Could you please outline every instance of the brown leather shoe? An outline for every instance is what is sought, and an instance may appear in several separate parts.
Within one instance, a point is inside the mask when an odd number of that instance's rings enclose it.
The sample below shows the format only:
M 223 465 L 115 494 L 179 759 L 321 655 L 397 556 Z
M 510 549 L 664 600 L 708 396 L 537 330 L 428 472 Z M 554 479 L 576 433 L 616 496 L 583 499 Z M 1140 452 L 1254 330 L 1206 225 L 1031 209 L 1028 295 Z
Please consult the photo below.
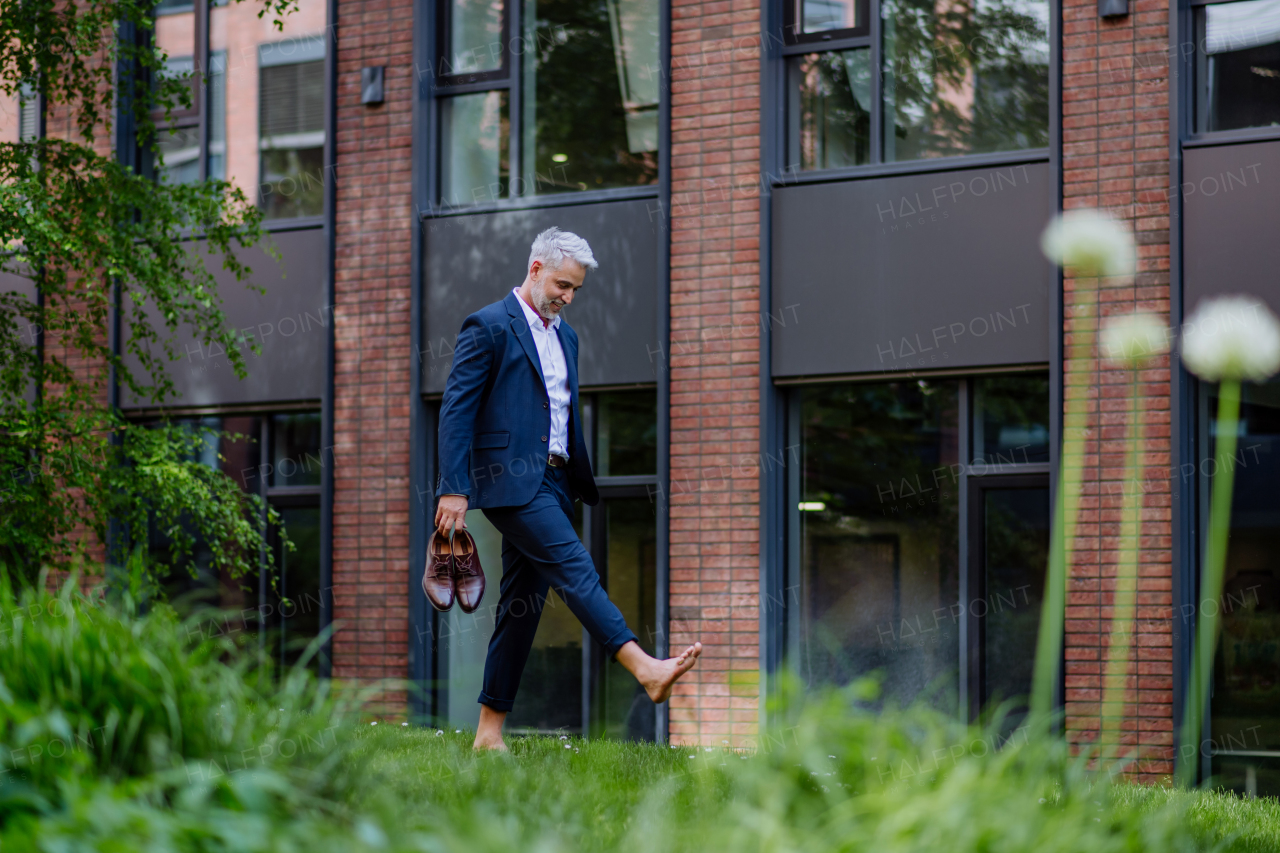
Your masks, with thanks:
M 465 529 L 456 529 L 453 535 L 452 543 L 454 591 L 460 607 L 464 613 L 472 613 L 479 607 L 485 591 L 485 578 L 474 539 Z
M 436 530 L 430 540 L 422 584 L 424 593 L 434 608 L 440 611 L 448 611 L 454 604 L 453 562 L 449 537 L 443 530 Z

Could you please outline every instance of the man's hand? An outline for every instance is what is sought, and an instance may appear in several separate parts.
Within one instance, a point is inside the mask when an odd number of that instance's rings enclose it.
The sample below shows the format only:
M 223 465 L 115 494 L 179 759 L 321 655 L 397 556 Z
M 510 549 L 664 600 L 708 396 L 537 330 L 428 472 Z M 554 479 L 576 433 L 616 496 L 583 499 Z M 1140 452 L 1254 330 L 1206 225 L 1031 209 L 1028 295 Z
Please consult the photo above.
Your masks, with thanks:
M 436 528 L 448 531 L 452 529 L 466 529 L 465 516 L 468 506 L 468 497 L 460 495 L 444 495 L 438 500 L 435 522 Z

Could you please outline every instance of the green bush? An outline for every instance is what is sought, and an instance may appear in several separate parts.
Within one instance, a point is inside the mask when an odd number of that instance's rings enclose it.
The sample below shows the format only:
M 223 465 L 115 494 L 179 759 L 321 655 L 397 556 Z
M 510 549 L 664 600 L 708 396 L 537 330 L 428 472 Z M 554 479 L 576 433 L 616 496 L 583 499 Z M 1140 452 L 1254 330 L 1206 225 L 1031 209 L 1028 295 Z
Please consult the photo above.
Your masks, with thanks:
M 145 802 L 170 803 L 207 789 L 235 802 L 248 787 L 286 786 L 291 795 L 327 802 L 344 796 L 352 767 L 337 737 L 352 703 L 339 702 L 302 667 L 276 677 L 268 660 L 256 654 L 256 635 L 235 631 L 241 623 L 209 611 L 183 621 L 163 602 L 150 603 L 146 615 L 138 615 L 127 594 L 119 604 L 79 592 L 74 575 L 55 593 L 29 588 L 17 593 L 7 581 L 0 585 L 0 813 L 2 823 L 26 814 L 49 815 L 102 795 L 101 785 L 140 796 Z

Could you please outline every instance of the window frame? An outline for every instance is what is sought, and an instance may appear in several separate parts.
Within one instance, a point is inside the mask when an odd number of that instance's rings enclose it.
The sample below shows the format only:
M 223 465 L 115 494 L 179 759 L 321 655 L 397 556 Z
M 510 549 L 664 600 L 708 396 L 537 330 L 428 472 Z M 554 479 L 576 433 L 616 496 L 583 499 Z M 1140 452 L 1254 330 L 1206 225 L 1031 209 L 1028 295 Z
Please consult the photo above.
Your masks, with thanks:
M 798 46 L 814 44 L 838 43 L 871 37 L 871 24 L 872 0 L 855 0 L 855 17 L 864 21 L 862 26 L 809 33 L 798 31 L 798 19 L 804 0 L 782 0 L 783 8 L 783 34 L 785 43 L 790 46 Z
M 802 395 L 805 388 L 902 382 L 917 378 L 932 378 L 957 381 L 957 442 L 964 463 L 956 481 L 957 517 L 958 602 L 967 602 L 982 594 L 981 542 L 972 540 L 976 523 L 974 496 L 980 497 L 984 488 L 1049 486 L 1052 501 L 1052 465 L 1048 462 L 986 462 L 976 471 L 973 423 L 977 380 L 992 376 L 1051 375 L 1051 367 L 1037 365 L 1010 369 L 960 369 L 933 374 L 891 375 L 878 374 L 864 377 L 832 377 L 780 386 L 787 447 L 796 447 L 796 452 L 785 457 L 781 494 L 783 501 L 783 567 L 777 588 L 762 591 L 762 598 L 776 603 L 781 618 L 773 622 L 779 636 L 777 666 L 787 668 L 796 666 L 800 636 L 796 607 L 803 607 L 797 592 L 802 555 L 800 502 L 803 498 Z M 981 624 L 968 615 L 959 621 L 957 641 L 958 709 L 967 721 L 977 721 L 982 687 Z M 1054 418 L 1050 383 L 1049 419 Z
M 209 85 L 213 54 L 210 48 L 210 18 L 213 8 L 228 8 L 227 0 L 196 0 L 193 5 L 195 15 L 193 57 L 194 72 L 190 83 L 193 94 L 193 109 L 171 111 L 169 124 L 165 123 L 163 110 L 152 110 L 152 118 L 156 125 L 157 138 L 168 133 L 168 128 L 197 128 L 200 142 L 198 181 L 203 182 L 209 179 L 209 162 L 211 154 L 211 112 Z M 334 110 L 334 85 L 330 69 L 336 61 L 336 48 L 331 23 L 327 23 L 323 34 L 301 35 L 269 39 L 253 44 L 256 67 L 261 68 L 261 48 L 265 45 L 283 44 L 292 41 L 311 39 L 319 40 L 323 48 L 324 75 L 323 112 L 325 116 L 324 162 L 329 170 L 334 160 L 334 141 L 328 125 Z M 323 226 L 327 220 L 332 193 L 325 190 L 321 212 L 310 216 L 263 218 L 262 227 L 266 232 Z M 147 141 L 138 137 L 137 143 L 141 169 L 152 178 L 156 178 L 154 158 L 143 155 L 147 148 Z M 259 172 L 255 185 L 253 202 L 261 211 L 261 139 L 259 130 L 254 142 Z M 189 13 L 186 8 L 153 12 L 153 24 L 156 18 Z M 229 51 L 224 51 L 223 68 L 224 82 L 230 68 Z M 153 42 L 155 33 L 154 27 L 145 34 Z M 329 178 L 321 176 L 322 183 L 327 183 Z M 224 119 L 227 111 L 224 103 Z
M 1046 0 L 1049 10 L 1048 49 L 1049 114 L 1045 120 L 1049 146 L 891 161 L 884 160 L 884 97 L 882 0 L 858 0 L 867 5 L 866 32 L 851 30 L 832 31 L 832 38 L 796 39 L 791 33 L 797 0 L 781 0 L 767 5 L 769 24 L 762 45 L 762 138 L 768 142 L 762 152 L 762 162 L 772 165 L 765 173 L 772 187 L 854 178 L 907 174 L 1046 161 L 1051 160 L 1057 122 L 1055 113 L 1060 107 L 1060 93 L 1055 89 L 1058 52 L 1056 43 L 1060 30 L 1060 0 Z M 804 170 L 789 149 L 791 96 L 789 78 L 795 57 L 809 54 L 841 51 L 859 48 L 869 48 L 872 73 L 870 115 L 869 163 L 860 165 Z
M 237 485 L 247 493 L 261 498 L 262 508 L 257 519 L 266 534 L 266 547 L 274 552 L 279 546 L 279 528 L 267 529 L 267 508 L 315 508 L 320 512 L 321 536 L 325 537 L 324 520 L 324 482 L 311 485 L 279 486 L 272 484 L 272 474 L 265 473 L 277 438 L 272 422 L 279 415 L 318 414 L 323 425 L 324 411 L 314 405 L 261 407 L 201 407 L 193 409 L 174 409 L 140 410 L 128 414 L 131 421 L 145 424 L 168 420 L 199 422 L 202 418 L 215 417 L 219 419 L 219 431 L 225 430 L 225 419 L 229 417 L 251 417 L 257 419 L 257 435 L 245 436 L 258 447 L 258 468 L 249 478 L 239 475 Z M 332 586 L 326 589 L 324 559 L 322 546 L 317 574 L 321 604 L 319 619 L 319 636 L 325 637 L 316 656 L 316 670 L 320 678 L 330 678 L 332 665 L 332 635 L 325 636 L 332 623 Z M 265 552 L 260 554 L 255 573 L 251 577 L 258 608 L 257 630 L 259 651 L 266 652 L 269 631 L 266 626 L 268 610 L 271 606 Z M 331 464 L 331 449 L 320 446 L 319 451 L 320 466 Z M 284 663 L 287 639 L 280 643 L 273 656 L 278 663 Z M 278 560 L 271 568 L 278 578 L 281 568 Z M 241 579 L 249 583 L 250 575 Z
M 1201 130 L 1201 88 L 1206 56 L 1200 48 L 1196 19 L 1204 7 L 1228 5 L 1248 0 L 1188 0 L 1187 5 L 1178 11 L 1183 37 L 1181 42 L 1192 46 L 1191 52 L 1179 51 L 1180 75 L 1185 82 L 1179 95 L 1183 114 L 1181 141 L 1183 147 L 1211 146 L 1236 142 L 1245 143 L 1280 139 L 1280 125 L 1222 130 Z
M 427 83 L 421 86 L 422 112 L 417 124 L 426 141 L 424 168 L 418 184 L 420 219 L 544 207 L 550 207 L 660 196 L 669 170 L 670 80 L 670 9 L 666 0 L 658 0 L 660 82 L 658 112 L 659 121 L 657 178 L 652 184 L 552 193 L 524 192 L 523 100 L 524 0 L 504 0 L 503 28 L 503 64 L 500 70 L 467 74 L 445 74 L 449 0 L 421 0 L 416 8 L 422 21 L 429 23 L 420 36 L 427 72 L 417 75 Z M 507 91 L 507 194 L 471 204 L 451 204 L 442 198 L 444 165 L 443 102 L 450 97 L 501 90 Z
M 581 503 L 581 539 L 602 574 L 602 583 L 608 592 L 607 539 L 605 504 L 608 500 L 649 498 L 655 507 L 655 542 L 662 542 L 662 520 L 656 513 L 662 506 L 663 488 L 660 477 L 661 459 L 655 459 L 655 471 L 651 474 L 594 477 L 601 502 L 594 507 Z M 429 608 L 427 627 L 422 628 L 420 636 L 428 635 L 432 638 L 423 652 L 431 658 L 434 677 L 424 688 L 427 694 L 423 709 L 424 716 L 442 724 L 448 723 L 450 680 L 446 635 L 438 630 L 440 614 Z M 607 663 L 602 651 L 584 627 L 581 637 L 582 658 L 581 727 L 577 733 L 590 738 L 596 719 L 596 701 L 604 667 Z M 600 396 L 609 392 L 652 391 L 657 396 L 657 386 L 646 384 L 579 389 L 579 400 L 583 435 L 588 445 L 593 468 L 598 467 L 598 447 L 597 414 Z M 666 605 L 669 572 L 660 552 L 655 567 L 654 624 L 656 628 L 655 651 L 659 657 L 666 655 L 669 632 L 669 611 Z M 665 704 L 656 708 L 654 740 L 659 743 L 665 741 L 668 728 L 668 710 Z M 431 433 L 438 427 L 441 395 L 432 395 L 425 401 L 429 408 Z M 428 536 L 436 508 L 433 497 L 426 505 Z M 412 575 L 411 594 L 421 597 L 417 584 L 421 577 L 419 568 Z M 661 430 L 663 422 L 662 409 L 655 407 L 655 423 Z M 432 462 L 433 471 L 438 470 L 438 459 Z M 438 448 L 430 448 L 433 459 Z M 497 594 L 492 588 L 485 596 Z

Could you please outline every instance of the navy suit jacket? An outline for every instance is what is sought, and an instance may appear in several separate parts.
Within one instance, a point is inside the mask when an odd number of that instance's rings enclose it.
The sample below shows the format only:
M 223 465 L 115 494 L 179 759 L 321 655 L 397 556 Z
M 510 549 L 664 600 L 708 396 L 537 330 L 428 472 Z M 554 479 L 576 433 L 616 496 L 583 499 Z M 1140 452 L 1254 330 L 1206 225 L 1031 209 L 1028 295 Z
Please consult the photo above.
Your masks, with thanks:
M 533 500 L 543 480 L 549 449 L 550 421 L 549 399 L 533 334 L 516 295 L 510 292 L 502 301 L 491 304 L 468 316 L 461 327 L 441 406 L 438 441 L 439 474 L 435 496 L 458 494 L 468 496 L 470 508 L 521 506 Z M 557 332 L 566 360 L 571 397 L 568 428 L 569 450 L 569 483 L 575 495 L 591 506 L 600 501 L 581 428 L 577 366 L 578 338 L 562 317 Z

